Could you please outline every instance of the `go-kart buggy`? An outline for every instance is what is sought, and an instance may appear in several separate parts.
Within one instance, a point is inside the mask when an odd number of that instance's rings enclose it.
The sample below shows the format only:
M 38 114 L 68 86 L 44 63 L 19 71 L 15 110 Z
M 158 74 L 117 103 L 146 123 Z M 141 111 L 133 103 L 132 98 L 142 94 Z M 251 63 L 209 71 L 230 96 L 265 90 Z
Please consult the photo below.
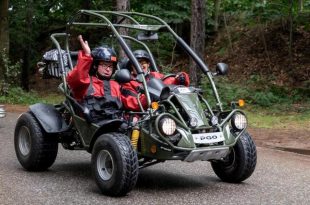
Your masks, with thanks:
M 58 59 L 54 61 L 50 59 L 42 64 L 47 74 L 63 78 L 59 88 L 65 96 L 65 100 L 57 105 L 38 103 L 30 106 L 28 111 L 22 114 L 17 121 L 14 139 L 15 149 L 18 160 L 25 169 L 31 171 L 40 171 L 48 169 L 54 162 L 58 151 L 58 143 L 62 144 L 65 149 L 74 150 L 85 150 L 92 154 L 91 164 L 96 183 L 104 194 L 121 197 L 133 189 L 136 183 L 140 169 L 168 160 L 180 160 L 186 162 L 192 162 L 198 160 L 211 162 L 212 167 L 217 176 L 224 181 L 235 183 L 241 182 L 250 177 L 255 168 L 257 158 L 255 145 L 250 135 L 246 130 L 247 126 L 247 119 L 245 114 L 242 110 L 235 108 L 240 104 L 233 102 L 230 110 L 224 110 L 213 79 L 217 75 L 223 75 L 227 73 L 228 68 L 227 64 L 219 63 L 216 68 L 216 72 L 211 72 L 206 65 L 180 37 L 170 28 L 168 24 L 158 17 L 134 12 L 120 12 L 80 10 L 68 23 L 67 32 L 51 34 L 51 38 L 57 49 Z M 73 68 L 72 53 L 69 48 L 70 28 L 74 26 L 96 26 L 110 29 L 113 35 L 138 73 L 137 79 L 143 84 L 141 91 L 147 97 L 147 109 L 144 109 L 140 101 L 140 112 L 124 110 L 126 118 L 116 119 L 104 119 L 99 122 L 92 122 L 89 118 L 89 111 L 73 98 L 67 85 L 66 78 L 67 72 Z M 214 106 L 203 95 L 201 90 L 197 88 L 178 85 L 166 85 L 158 79 L 147 80 L 128 43 L 137 44 L 147 51 L 150 55 L 153 70 L 158 70 L 155 60 L 145 40 L 156 40 L 160 31 L 170 33 L 179 45 L 196 63 L 209 80 L 216 102 Z M 124 65 L 119 65 L 114 77 L 119 83 L 129 82 L 130 74 Z M 123 28 L 140 32 L 137 38 L 127 35 L 120 34 L 116 28 Z M 83 16 L 89 16 L 93 18 L 91 22 L 83 22 L 78 20 Z M 59 41 L 55 38 L 64 38 L 65 50 L 61 49 Z M 142 19 L 146 19 L 156 23 L 146 25 Z M 138 116 L 138 122 L 132 122 L 133 116 Z M 118 19 L 113 24 L 111 19 Z

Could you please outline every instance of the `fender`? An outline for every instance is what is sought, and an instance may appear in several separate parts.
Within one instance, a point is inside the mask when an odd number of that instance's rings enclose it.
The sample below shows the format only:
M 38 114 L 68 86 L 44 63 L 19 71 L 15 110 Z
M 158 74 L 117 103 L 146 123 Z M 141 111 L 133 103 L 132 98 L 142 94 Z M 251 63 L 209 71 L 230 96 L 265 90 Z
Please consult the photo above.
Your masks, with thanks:
M 46 133 L 60 133 L 68 130 L 69 128 L 59 112 L 53 105 L 41 103 L 36 103 L 38 104 L 31 105 L 29 108 L 32 113 L 42 127 Z
M 98 137 L 103 134 L 113 132 L 125 132 L 121 130 L 125 130 L 124 126 L 127 127 L 127 125 L 124 120 L 120 119 L 112 119 L 110 120 L 106 120 L 102 121 L 99 123 L 96 124 L 100 126 L 95 132 L 91 140 L 90 145 L 88 149 L 88 152 L 92 152 L 93 145 L 94 145 Z

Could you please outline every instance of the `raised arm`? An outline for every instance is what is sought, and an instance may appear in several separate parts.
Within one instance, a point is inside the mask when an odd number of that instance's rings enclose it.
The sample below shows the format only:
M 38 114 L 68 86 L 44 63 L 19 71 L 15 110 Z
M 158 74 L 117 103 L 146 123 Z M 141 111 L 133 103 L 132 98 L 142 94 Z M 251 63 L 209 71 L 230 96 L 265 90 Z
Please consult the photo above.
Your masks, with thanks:
M 87 56 L 90 56 L 91 54 L 91 50 L 89 46 L 87 41 L 84 41 L 82 35 L 79 35 L 78 38 L 79 41 L 83 51 L 85 52 L 83 53 Z
M 91 67 L 93 60 L 91 56 L 91 51 L 87 41 L 84 41 L 81 35 L 79 35 L 78 38 L 82 48 L 83 49 L 79 51 L 78 56 L 78 60 L 77 64 L 73 69 L 72 71 L 68 73 L 67 80 L 69 86 L 73 92 L 74 97 L 80 100 L 82 99 L 88 87 L 90 82 L 89 71 Z

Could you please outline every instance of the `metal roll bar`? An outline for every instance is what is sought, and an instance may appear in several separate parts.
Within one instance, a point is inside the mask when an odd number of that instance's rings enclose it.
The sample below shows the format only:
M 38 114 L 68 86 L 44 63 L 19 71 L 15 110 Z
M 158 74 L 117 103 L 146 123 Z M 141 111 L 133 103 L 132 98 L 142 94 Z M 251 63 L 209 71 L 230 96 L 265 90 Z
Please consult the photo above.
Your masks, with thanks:
M 154 31 L 166 30 L 170 32 L 177 42 L 184 49 L 188 55 L 190 55 L 200 68 L 207 76 L 211 84 L 213 92 L 217 102 L 217 105 L 221 111 L 223 111 L 222 104 L 219 97 L 217 89 L 213 80 L 213 77 L 206 64 L 202 60 L 186 43 L 182 38 L 178 36 L 164 20 L 155 16 L 136 12 L 123 12 L 107 11 L 85 10 L 80 10 L 71 18 L 67 24 L 67 29 L 70 29 L 71 26 L 78 25 L 83 25 L 101 27 L 105 27 L 111 29 L 111 30 L 123 49 L 126 54 L 135 67 L 139 75 L 143 76 L 142 81 L 143 85 L 147 91 L 146 81 L 142 71 L 137 60 L 134 56 L 131 50 L 124 39 L 128 39 L 133 40 L 134 38 L 128 36 L 120 35 L 116 28 L 124 28 L 145 31 Z M 81 15 L 84 15 L 96 17 L 103 22 L 92 22 L 88 23 L 76 21 Z M 147 20 L 155 20 L 159 24 L 147 25 L 142 24 L 133 16 L 142 17 Z M 113 24 L 105 15 L 109 15 L 123 18 L 118 22 Z M 149 108 L 151 101 L 150 96 L 148 92 L 145 92 Z M 157 68 L 154 60 L 152 56 L 152 63 L 155 69 Z M 122 23 L 125 19 L 133 23 Z M 142 43 L 135 39 L 134 41 L 142 45 L 146 48 Z M 72 64 L 71 59 L 69 56 L 69 61 L 70 67 Z M 150 54 L 149 50 L 147 49 Z

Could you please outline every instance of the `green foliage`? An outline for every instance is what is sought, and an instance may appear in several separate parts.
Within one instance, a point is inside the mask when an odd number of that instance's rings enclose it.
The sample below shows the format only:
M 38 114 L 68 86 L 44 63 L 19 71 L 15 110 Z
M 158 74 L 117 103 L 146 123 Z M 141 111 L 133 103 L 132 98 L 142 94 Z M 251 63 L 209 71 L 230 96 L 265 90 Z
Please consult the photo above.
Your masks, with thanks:
M 184 23 L 184 21 L 188 21 L 190 18 L 190 1 L 179 0 L 169 1 L 155 1 L 147 0 L 142 3 L 141 1 L 137 0 L 131 0 L 131 2 L 132 10 L 135 11 L 149 14 L 159 16 L 163 19 L 168 23 L 177 24 Z
M 64 97 L 64 96 L 60 94 L 52 93 L 47 95 L 43 95 L 38 93 L 34 91 L 27 92 L 22 89 L 22 88 L 16 86 L 13 86 L 9 87 L 6 94 L 0 96 L 0 104 L 16 104 L 29 105 L 34 104 L 39 102 L 53 104 L 58 104 L 63 101 Z
M 35 63 L 42 57 L 42 53 L 52 46 L 49 36 L 52 33 L 65 30 L 65 25 L 70 16 L 80 9 L 109 10 L 114 10 L 115 1 L 95 0 L 88 1 L 78 0 L 74 1 L 62 0 L 52 0 L 48 1 L 44 0 L 26 0 L 22 1 L 18 0 L 10 0 L 10 7 L 9 17 L 10 27 L 10 61 L 7 57 L 7 81 L 12 83 L 19 84 L 21 67 L 22 62 L 18 59 L 24 59 L 24 52 L 29 53 L 31 57 L 30 68 L 35 69 Z M 220 16 L 225 12 L 229 21 L 236 19 L 243 19 L 245 23 L 254 24 L 258 24 L 258 16 L 262 23 L 287 18 L 290 10 L 289 1 L 285 0 L 263 1 L 241 0 L 222 0 Z M 278 102 L 282 103 L 289 102 L 295 102 L 303 99 L 305 91 L 294 90 L 273 86 L 268 87 L 252 88 L 254 84 L 259 84 L 261 80 L 255 81 L 254 77 L 251 81 L 252 85 L 232 85 L 224 80 L 215 79 L 224 82 L 219 84 L 219 91 L 222 92 L 221 97 L 223 101 L 229 101 L 234 100 L 240 97 L 246 98 L 250 103 L 261 106 L 273 106 Z M 191 1 L 177 0 L 161 0 L 157 1 L 149 0 L 142 1 L 138 0 L 130 0 L 131 11 L 134 11 L 156 15 L 162 18 L 170 24 L 173 29 L 182 34 L 185 39 L 189 36 L 188 26 L 190 23 Z M 159 65 L 167 72 L 172 71 L 171 58 L 172 50 L 175 42 L 171 37 L 164 34 L 160 38 L 160 43 L 156 44 L 150 43 L 149 45 Z M 306 29 L 310 29 L 309 17 L 305 21 L 306 12 L 310 12 L 310 1 L 304 1 L 304 14 L 298 14 L 297 1 L 294 1 L 293 10 L 294 20 L 300 25 L 304 25 Z M 214 1 L 206 1 L 206 7 L 207 11 L 206 16 L 207 32 L 210 32 L 213 25 L 214 5 Z M 218 54 L 222 55 L 227 51 L 223 48 L 218 51 Z M 183 56 L 181 53 L 175 53 L 174 57 Z M 90 36 L 99 36 L 100 34 L 89 33 Z M 30 69 L 28 73 L 34 72 Z M 212 95 L 211 91 L 208 95 Z
M 8 93 L 8 91 L 9 87 L 13 86 L 17 86 L 15 82 L 19 82 L 20 74 L 20 69 L 22 61 L 21 60 L 14 64 L 12 63 L 6 53 L 7 52 L 2 51 L 2 52 L 0 51 L 1 58 L 3 62 L 5 72 L 4 73 L 4 78 L 2 83 L 1 81 L 0 90 L 1 95 L 4 95 Z
M 256 2 L 254 0 L 254 2 L 250 0 L 225 0 L 222 2 L 223 8 L 223 10 L 226 12 L 234 14 L 241 12 L 250 10 L 252 8 L 252 4 Z M 258 4 L 260 3 L 255 3 Z
M 228 81 L 228 79 L 221 77 L 215 78 L 216 85 L 219 93 L 220 98 L 225 108 L 226 107 L 230 106 L 230 102 L 236 101 L 239 99 L 244 99 L 246 103 L 254 107 L 261 108 L 265 108 L 269 109 L 276 108 L 282 111 L 286 109 L 290 109 L 292 106 L 292 104 L 303 102 L 304 103 L 310 103 L 310 95 L 309 88 L 307 92 L 303 89 L 297 89 L 278 86 L 268 83 L 268 80 L 261 79 L 254 76 L 246 82 L 242 83 L 236 83 Z M 215 105 L 215 102 L 210 84 L 209 84 L 207 79 L 203 80 L 202 88 L 206 91 L 204 95 L 213 106 Z
M 39 102 L 40 100 L 39 96 L 34 92 L 26 92 L 22 89 L 19 87 L 9 87 L 6 95 L 1 95 L 0 98 L 0 103 L 11 104 L 33 104 Z

